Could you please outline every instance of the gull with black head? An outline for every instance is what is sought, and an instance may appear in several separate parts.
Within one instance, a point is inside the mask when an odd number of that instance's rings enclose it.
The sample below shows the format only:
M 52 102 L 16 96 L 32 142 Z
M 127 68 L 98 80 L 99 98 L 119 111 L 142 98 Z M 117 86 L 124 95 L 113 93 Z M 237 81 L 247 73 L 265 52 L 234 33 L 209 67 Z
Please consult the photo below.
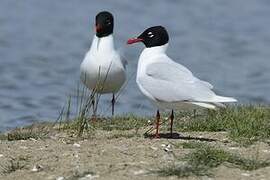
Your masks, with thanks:
M 188 109 L 196 107 L 202 107 L 210 109 L 214 109 L 217 107 L 225 107 L 223 103 L 232 102 L 236 102 L 237 100 L 231 97 L 227 97 L 216 95 L 213 90 L 213 86 L 208 82 L 201 80 L 194 76 L 190 70 L 180 64 L 177 63 L 167 56 L 166 52 L 169 40 L 169 36 L 165 28 L 161 26 L 155 26 L 147 29 L 140 35 L 136 38 L 129 39 L 127 43 L 130 44 L 141 42 L 147 47 L 142 52 L 139 58 L 138 64 L 136 81 L 142 93 L 152 102 L 157 106 L 156 123 L 156 132 L 155 137 L 158 138 L 159 134 L 160 116 L 159 109 L 168 109 L 172 110 L 170 118 L 170 132 L 172 137 L 172 131 L 174 115 L 173 109 Z
M 89 50 L 86 54 L 84 59 L 80 67 L 81 80 L 87 88 L 101 94 L 112 93 L 112 115 L 114 115 L 115 94 L 118 92 L 123 85 L 126 79 L 126 63 L 115 48 L 114 43 L 113 33 L 114 25 L 114 19 L 111 13 L 106 11 L 102 11 L 96 15 L 95 24 L 95 34 L 92 41 L 92 44 Z

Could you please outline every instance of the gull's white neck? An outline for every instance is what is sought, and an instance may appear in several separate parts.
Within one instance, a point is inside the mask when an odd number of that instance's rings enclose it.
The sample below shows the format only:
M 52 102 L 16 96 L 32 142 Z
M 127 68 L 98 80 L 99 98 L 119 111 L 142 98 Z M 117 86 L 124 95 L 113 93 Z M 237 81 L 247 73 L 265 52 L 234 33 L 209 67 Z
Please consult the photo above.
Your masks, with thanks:
M 147 48 L 144 49 L 142 53 L 143 54 L 149 54 L 153 55 L 158 54 L 162 54 L 166 53 L 166 51 L 168 47 L 168 43 L 167 43 L 164 45 L 158 46 Z
M 90 50 L 90 51 L 98 53 L 97 52 L 105 53 L 103 52 L 109 52 L 114 50 L 114 43 L 112 34 L 105 37 L 102 37 L 100 38 L 95 35 L 94 36 Z
M 138 62 L 137 77 L 144 73 L 146 69 L 147 65 L 153 63 L 158 62 L 163 59 L 157 57 L 163 56 L 167 56 L 166 54 L 167 46 L 168 48 L 168 43 L 166 44 L 161 46 L 157 46 L 149 48 L 145 48 L 142 52 L 141 54 Z

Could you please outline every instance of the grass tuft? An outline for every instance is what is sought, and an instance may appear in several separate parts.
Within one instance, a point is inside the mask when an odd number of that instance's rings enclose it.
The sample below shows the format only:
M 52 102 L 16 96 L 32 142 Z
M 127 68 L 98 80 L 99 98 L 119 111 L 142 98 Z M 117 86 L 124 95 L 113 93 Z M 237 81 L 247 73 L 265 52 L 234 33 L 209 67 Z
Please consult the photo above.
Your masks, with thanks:
M 251 159 L 244 158 L 238 155 L 227 152 L 223 150 L 214 148 L 209 146 L 205 146 L 195 150 L 195 151 L 189 154 L 185 157 L 189 164 L 193 166 L 201 166 L 201 165 L 209 168 L 213 168 L 216 167 L 225 162 L 227 162 L 241 169 L 246 170 L 254 170 L 268 166 L 270 166 L 270 162 L 269 160 L 261 161 L 257 159 L 259 158 Z
M 209 176 L 211 175 L 205 168 L 197 166 L 193 166 L 186 164 L 179 165 L 173 164 L 172 164 L 168 166 L 163 167 L 158 170 L 153 172 L 161 176 L 176 176 L 180 178 L 184 177 L 193 176 Z
M 20 170 L 24 168 L 25 166 L 25 158 L 10 158 L 10 159 L 7 164 L 0 166 L 1 172 L 1 174 L 9 174 L 18 170 Z
M 126 130 L 137 130 L 142 127 L 144 127 L 148 125 L 148 122 L 146 118 L 136 117 L 138 116 L 132 115 L 127 115 L 123 116 L 116 116 L 109 120 L 110 119 L 103 119 L 93 124 L 94 128 L 108 131 L 117 130 L 123 131 Z
M 69 96 L 69 97 L 66 104 L 61 111 L 58 119 L 60 126 L 59 125 L 59 130 L 65 130 L 77 135 L 79 137 L 80 137 L 84 134 L 89 134 L 90 131 L 91 133 L 90 118 L 96 113 L 97 109 L 96 109 L 99 101 L 100 95 L 94 90 L 91 92 L 88 91 L 86 87 L 78 85 L 77 92 L 76 90 L 76 95 L 73 97 Z M 74 113 L 74 117 L 72 119 L 70 116 Z M 75 113 L 72 111 L 76 109 Z
M 196 143 L 192 142 L 190 143 L 186 143 L 182 144 L 184 148 L 190 148 L 195 150 L 184 157 L 185 158 L 177 159 L 181 161 L 186 163 L 176 163 L 177 161 L 170 165 L 160 168 L 156 173 L 162 176 L 170 176 L 175 175 L 179 177 L 183 177 L 195 175 L 196 176 L 211 175 L 210 169 L 217 167 L 222 164 L 228 164 L 244 170 L 248 170 L 249 171 L 270 166 L 270 160 L 260 160 L 257 158 L 251 159 L 245 158 L 235 154 L 230 153 L 226 151 L 212 147 L 203 143 Z
M 36 139 L 43 139 L 47 137 L 50 132 L 51 131 L 47 128 L 50 128 L 50 125 L 47 124 L 45 125 L 42 124 L 38 125 L 33 124 L 33 125 L 21 128 L 17 128 L 11 131 L 4 134 L 1 134 L 0 139 L 3 140 L 13 141 L 20 140 L 27 140 L 31 138 Z
M 206 144 L 204 143 L 193 141 L 189 141 L 191 142 L 185 142 L 178 144 L 177 145 L 177 146 L 181 146 L 185 149 L 196 149 L 201 148 Z

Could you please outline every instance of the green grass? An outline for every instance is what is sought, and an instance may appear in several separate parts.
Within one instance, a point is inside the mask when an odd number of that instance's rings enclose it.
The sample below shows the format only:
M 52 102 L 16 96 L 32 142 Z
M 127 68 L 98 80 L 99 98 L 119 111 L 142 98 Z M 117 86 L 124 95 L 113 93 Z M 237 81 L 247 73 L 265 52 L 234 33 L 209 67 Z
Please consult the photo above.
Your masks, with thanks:
M 48 124 L 50 123 L 42 123 L 38 125 L 35 124 L 21 128 L 17 128 L 9 132 L 0 135 L 0 139 L 3 140 L 13 141 L 20 140 L 27 140 L 31 138 L 36 139 L 43 139 L 47 137 L 50 132 L 51 125 Z
M 268 160 L 262 161 L 258 160 L 258 158 L 251 159 L 245 158 L 235 154 L 230 153 L 226 151 L 208 146 L 206 144 L 206 146 L 198 148 L 193 152 L 187 155 L 185 158 L 190 165 L 195 166 L 201 166 L 201 165 L 205 167 L 212 168 L 216 167 L 226 162 L 231 164 L 232 165 L 244 170 L 254 170 L 268 166 L 270 166 L 270 161 Z
M 111 119 L 102 119 L 93 124 L 93 127 L 96 129 L 105 130 L 107 131 L 118 130 L 122 131 L 127 130 L 138 130 L 138 129 L 143 127 L 147 127 L 148 123 L 148 121 L 146 118 L 142 118 L 137 116 L 131 115 L 127 115 L 123 116 L 116 116 Z
M 162 176 L 170 176 L 174 175 L 180 177 L 192 176 L 192 175 L 196 176 L 211 175 L 211 169 L 215 168 L 222 164 L 239 168 L 239 169 L 246 170 L 250 171 L 265 167 L 270 166 L 270 160 L 259 160 L 258 157 L 252 158 L 251 159 L 242 157 L 236 154 L 233 154 L 223 150 L 212 147 L 203 143 L 189 142 L 191 143 L 184 143 L 181 145 L 185 148 L 195 149 L 193 151 L 182 158 L 177 158 L 174 163 L 163 167 L 154 172 Z
M 180 132 L 197 131 L 205 131 L 212 132 L 225 131 L 229 132 L 229 136 L 235 141 L 245 144 L 249 144 L 253 142 L 258 140 L 262 140 L 266 139 L 270 137 L 270 107 L 260 106 L 234 106 L 219 110 L 215 111 L 206 111 L 202 114 L 198 115 L 194 117 L 193 113 L 185 114 L 186 119 L 181 118 L 183 114 L 179 114 L 175 117 L 179 118 L 175 122 L 175 130 Z
M 10 158 L 10 160 L 5 164 L 0 166 L 0 171 L 1 169 L 0 173 L 3 174 L 9 174 L 18 170 L 20 170 L 26 167 L 25 161 L 28 160 L 24 157 L 19 157 L 17 158 Z
M 179 147 L 183 147 L 185 149 L 196 149 L 197 147 L 197 149 L 202 147 L 206 145 L 205 143 L 194 141 L 188 141 L 190 142 L 185 142 L 176 144 L 175 146 L 179 148 Z
M 201 132 L 215 132 L 224 131 L 228 132 L 229 136 L 232 140 L 244 145 L 249 145 L 256 141 L 263 141 L 270 138 L 270 107 L 262 106 L 254 106 L 251 105 L 247 106 L 233 106 L 221 109 L 215 111 L 211 110 L 203 110 L 194 116 L 194 112 L 183 112 L 185 113 L 178 112 L 175 114 L 174 129 L 175 132 L 192 132 L 196 131 Z M 113 118 L 103 118 L 97 119 L 96 123 L 92 123 L 89 119 L 91 118 L 89 99 L 86 104 L 81 105 L 79 115 L 73 120 L 64 120 L 65 127 L 64 129 L 76 131 L 76 133 L 80 136 L 85 132 L 96 129 L 109 131 L 116 130 L 122 131 L 123 130 L 131 130 L 135 129 L 137 131 L 141 128 L 150 128 L 149 118 L 143 118 L 132 115 L 117 116 Z M 166 115 L 162 115 L 163 122 L 161 132 L 168 131 L 167 129 L 169 121 L 165 119 Z M 151 118 L 151 123 L 154 124 L 154 118 Z M 67 110 L 65 114 L 69 114 L 71 110 Z M 66 107 L 70 107 L 70 101 Z
M 209 176 L 211 175 L 205 168 L 196 166 L 192 166 L 187 164 L 181 164 L 183 165 L 172 163 L 174 164 L 168 165 L 170 166 L 165 166 L 156 171 L 152 171 L 152 173 L 155 173 L 159 175 L 160 176 L 176 176 L 180 178 L 182 177 L 195 176 Z
M 66 131 L 70 133 L 77 134 L 79 137 L 83 135 L 85 136 L 94 135 L 97 130 L 112 131 L 117 130 L 115 131 L 120 131 L 119 133 L 115 134 L 114 134 L 112 138 L 126 137 L 129 138 L 134 137 L 138 137 L 139 136 L 138 132 L 140 128 L 145 127 L 147 127 L 148 123 L 148 119 L 139 117 L 132 115 L 126 115 L 124 116 L 116 116 L 113 118 L 105 118 L 107 117 L 99 118 L 94 121 L 89 118 L 85 118 L 85 127 L 81 127 L 82 120 L 76 118 L 75 120 L 71 121 L 62 122 L 61 129 Z M 133 130 L 134 132 L 128 134 L 123 131 L 127 131 L 129 130 Z

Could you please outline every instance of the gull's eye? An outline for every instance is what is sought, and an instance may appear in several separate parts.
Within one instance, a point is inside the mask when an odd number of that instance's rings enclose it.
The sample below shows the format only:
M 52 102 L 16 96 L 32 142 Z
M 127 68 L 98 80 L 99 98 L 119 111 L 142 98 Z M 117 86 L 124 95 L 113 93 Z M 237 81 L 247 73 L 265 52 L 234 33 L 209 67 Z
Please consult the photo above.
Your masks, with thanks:
M 147 36 L 151 38 L 154 37 L 153 33 L 151 32 L 146 33 L 149 35 Z
M 110 19 L 107 19 L 106 22 L 107 25 L 110 25 L 111 23 Z

